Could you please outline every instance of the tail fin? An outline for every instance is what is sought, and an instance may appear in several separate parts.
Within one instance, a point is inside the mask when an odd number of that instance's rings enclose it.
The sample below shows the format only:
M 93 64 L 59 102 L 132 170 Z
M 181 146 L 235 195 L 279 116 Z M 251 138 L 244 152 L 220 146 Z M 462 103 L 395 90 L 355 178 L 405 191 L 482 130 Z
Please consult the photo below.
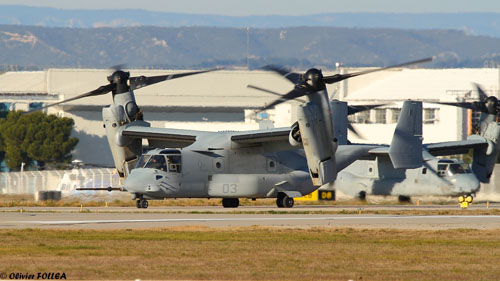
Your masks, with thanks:
M 422 102 L 418 101 L 405 101 L 402 108 L 390 147 L 389 153 L 393 166 L 398 169 L 411 168 L 417 168 L 421 166 L 423 161 L 422 156 Z

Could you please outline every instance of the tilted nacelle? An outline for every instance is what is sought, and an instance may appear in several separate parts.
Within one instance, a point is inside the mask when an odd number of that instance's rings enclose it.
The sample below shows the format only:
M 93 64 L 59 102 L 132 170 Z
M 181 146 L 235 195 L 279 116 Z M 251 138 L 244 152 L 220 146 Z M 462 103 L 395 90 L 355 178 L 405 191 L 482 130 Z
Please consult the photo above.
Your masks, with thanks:
M 488 145 L 486 148 L 476 150 L 474 152 L 472 169 L 480 181 L 484 183 L 489 183 L 495 165 L 500 151 L 500 123 L 492 122 L 483 122 L 481 130 L 481 136 L 487 139 Z M 468 139 L 474 139 L 479 137 L 473 135 L 468 137 Z
M 107 107 L 104 107 L 102 112 L 104 125 L 106 133 L 116 168 L 121 179 L 123 179 L 128 176 L 129 172 L 136 162 L 138 158 L 142 153 L 142 139 L 132 139 L 121 136 L 121 131 L 129 124 L 133 121 L 135 126 L 142 125 L 146 127 L 150 127 L 150 124 L 146 122 L 138 120 L 134 120 L 123 106 L 119 104 L 114 104 Z
M 322 112 L 318 106 L 309 102 L 308 104 L 298 107 L 297 112 L 298 121 L 296 126 L 292 128 L 289 139 L 292 145 L 297 145 L 301 142 L 304 148 L 311 177 L 314 185 L 320 186 L 336 179 L 335 153 L 337 146 L 333 139 L 328 133 L 331 129 L 327 130 L 327 126 L 332 122 L 325 122 Z

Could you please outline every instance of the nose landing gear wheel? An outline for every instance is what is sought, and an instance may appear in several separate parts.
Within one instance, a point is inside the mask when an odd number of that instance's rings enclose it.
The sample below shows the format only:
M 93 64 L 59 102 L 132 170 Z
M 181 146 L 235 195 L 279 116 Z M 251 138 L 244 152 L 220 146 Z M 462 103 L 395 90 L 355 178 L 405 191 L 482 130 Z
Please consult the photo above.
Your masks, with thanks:
M 148 204 L 149 205 L 147 200 L 143 199 L 140 199 L 136 201 L 136 207 L 139 208 L 148 208 Z

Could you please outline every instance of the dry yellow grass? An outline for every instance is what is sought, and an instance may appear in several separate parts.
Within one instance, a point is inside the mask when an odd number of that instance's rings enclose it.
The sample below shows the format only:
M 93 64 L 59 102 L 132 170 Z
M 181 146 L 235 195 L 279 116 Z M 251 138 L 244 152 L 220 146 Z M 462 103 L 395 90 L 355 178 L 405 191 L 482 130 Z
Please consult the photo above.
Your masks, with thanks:
M 112 196 L 106 193 L 102 193 L 92 197 L 87 197 L 83 196 L 79 197 L 74 196 L 70 197 L 66 197 L 59 201 L 49 201 L 35 202 L 33 195 L 14 195 L 0 194 L 0 207 L 79 207 L 82 203 L 88 207 L 104 207 L 107 201 L 109 206 L 118 207 L 135 207 L 135 201 L 130 199 L 129 195 L 125 193 Z M 152 207 L 165 206 L 221 206 L 221 199 L 216 198 L 210 199 L 199 198 L 201 199 L 178 199 L 150 200 L 148 204 Z M 377 197 L 376 201 L 370 202 L 362 201 L 355 199 L 336 201 L 296 201 L 295 205 L 353 205 L 362 207 L 367 205 L 400 204 L 396 201 Z M 264 205 L 275 206 L 275 199 L 259 199 L 255 201 L 248 199 L 240 198 L 240 205 L 245 206 L 262 206 Z M 429 200 L 421 203 L 423 205 L 427 204 L 452 205 L 457 205 L 456 201 L 447 201 L 442 198 L 439 198 L 433 201 Z M 400 205 L 415 205 L 411 203 L 403 203 Z
M 500 273 L 500 231 L 458 230 L 432 231 L 329 229 L 325 228 L 301 229 L 264 228 L 259 227 L 214 229 L 200 227 L 185 227 L 164 229 L 96 231 L 90 230 L 67 231 L 53 230 L 0 230 L 0 272 L 65 272 L 69 279 L 162 279 L 275 280 L 498 280 Z

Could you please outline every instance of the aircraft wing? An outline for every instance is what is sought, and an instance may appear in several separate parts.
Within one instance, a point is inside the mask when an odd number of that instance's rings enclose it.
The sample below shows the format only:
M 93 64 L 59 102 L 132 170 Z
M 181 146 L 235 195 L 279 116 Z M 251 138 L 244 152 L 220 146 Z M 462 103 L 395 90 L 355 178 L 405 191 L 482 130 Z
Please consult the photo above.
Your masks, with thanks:
M 249 131 L 245 132 L 237 133 L 231 136 L 231 141 L 241 144 L 255 144 L 271 142 L 280 142 L 284 141 L 288 142 L 289 135 L 290 131 L 290 128 L 278 128 L 274 129 L 264 130 Z
M 468 139 L 463 141 L 455 141 L 434 143 L 424 144 L 423 147 L 424 151 L 430 152 L 433 156 L 444 156 L 449 155 L 464 154 L 468 153 L 469 149 L 475 149 L 484 148 L 488 146 L 487 140 L 482 137 L 478 136 L 473 136 Z M 368 154 L 376 156 L 377 155 L 388 155 L 390 147 L 385 145 L 380 146 L 375 146 L 367 151 Z
M 435 156 L 440 156 L 460 154 L 466 154 L 471 149 L 475 149 L 484 148 L 488 146 L 488 142 L 485 138 L 478 136 L 470 136 L 467 140 L 459 141 L 455 141 L 436 143 L 424 144 L 424 148 L 430 153 Z
M 150 146 L 155 147 L 173 147 L 182 148 L 188 146 L 192 144 L 196 141 L 197 136 L 203 132 L 188 130 L 177 129 L 161 128 L 138 126 L 127 126 L 122 132 L 122 136 L 132 138 L 137 138 L 148 139 Z
M 243 132 L 237 132 L 231 135 L 231 141 L 243 147 L 250 146 L 264 146 L 267 151 L 278 151 L 294 149 L 299 149 L 303 146 L 297 147 L 293 147 L 289 142 L 290 127 L 286 127 L 284 128 L 278 128 L 266 130 L 259 130 Z
M 362 144 L 354 144 L 350 145 L 339 145 L 335 155 L 336 165 L 337 171 L 340 171 L 348 166 L 358 159 L 368 156 L 371 152 L 371 151 L 375 150 L 379 148 L 383 148 L 378 145 Z M 386 149 L 388 155 L 388 146 Z

